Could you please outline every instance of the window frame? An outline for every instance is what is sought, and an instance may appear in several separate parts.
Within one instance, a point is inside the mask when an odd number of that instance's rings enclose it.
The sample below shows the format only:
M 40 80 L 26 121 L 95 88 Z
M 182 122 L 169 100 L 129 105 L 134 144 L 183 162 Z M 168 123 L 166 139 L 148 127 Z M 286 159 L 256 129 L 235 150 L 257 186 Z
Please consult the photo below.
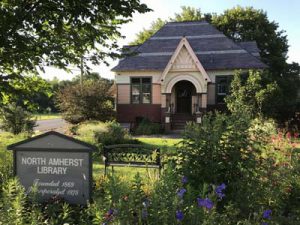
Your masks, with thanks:
M 130 79 L 130 104 L 139 105 L 143 105 L 152 104 L 152 86 L 153 88 L 152 80 L 152 76 L 140 76 L 134 77 L 136 76 L 131 76 Z M 144 78 L 149 78 L 150 80 L 150 102 L 148 103 L 143 103 L 143 93 L 144 93 L 142 89 L 142 79 Z M 133 86 L 132 81 L 134 79 L 140 79 L 139 86 L 140 90 L 139 103 L 133 103 L 132 90 L 132 84 Z
M 232 81 L 233 77 L 233 75 L 229 75 L 229 74 L 227 75 L 216 75 L 215 78 L 215 104 L 225 104 L 225 102 L 222 102 L 218 101 L 218 96 L 224 96 L 224 99 L 230 92 L 230 85 Z M 218 80 L 220 79 L 224 79 L 222 78 L 226 78 L 227 92 L 223 95 L 219 95 L 218 92 L 218 82 L 219 84 Z

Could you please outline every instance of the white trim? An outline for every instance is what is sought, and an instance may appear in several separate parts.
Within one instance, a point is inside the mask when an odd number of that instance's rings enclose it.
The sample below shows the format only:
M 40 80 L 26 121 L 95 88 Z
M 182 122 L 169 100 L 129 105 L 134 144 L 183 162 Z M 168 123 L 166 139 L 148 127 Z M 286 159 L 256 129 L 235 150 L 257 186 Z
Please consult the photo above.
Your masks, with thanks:
M 195 86 L 197 94 L 198 93 L 203 93 L 204 91 L 204 85 L 194 77 L 192 75 L 186 74 L 184 75 L 177 76 L 169 81 L 168 84 L 166 84 L 165 92 L 163 93 L 172 93 L 172 89 L 175 84 L 180 81 L 188 81 L 192 83 Z
M 180 23 L 177 22 L 173 23 L 168 23 L 164 26 L 197 26 L 201 25 L 199 26 L 205 25 L 209 25 L 209 23 L 207 22 L 191 23 Z
M 161 76 L 161 78 L 162 82 L 165 78 L 165 77 L 170 70 L 178 55 L 181 49 L 185 46 L 188 52 L 196 65 L 197 68 L 201 73 L 204 77 L 207 82 L 211 82 L 211 80 L 209 76 L 207 74 L 204 68 L 198 59 L 196 55 L 193 50 L 188 41 L 184 36 L 179 43 L 174 53 L 168 63 L 166 67 Z

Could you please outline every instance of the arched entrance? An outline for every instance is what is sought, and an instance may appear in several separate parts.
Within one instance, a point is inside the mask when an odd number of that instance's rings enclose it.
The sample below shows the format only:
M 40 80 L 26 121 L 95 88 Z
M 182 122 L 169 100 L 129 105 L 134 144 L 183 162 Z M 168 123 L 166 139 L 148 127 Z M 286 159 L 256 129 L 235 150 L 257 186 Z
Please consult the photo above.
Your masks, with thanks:
M 193 96 L 197 95 L 196 94 L 196 90 L 193 84 L 189 81 L 187 81 L 183 80 L 176 83 L 173 88 L 172 92 L 174 96 L 175 108 L 175 112 L 178 113 L 188 114 L 192 114 L 192 110 L 193 106 L 192 104 L 193 100 Z
M 196 73 L 179 73 L 175 74 L 173 73 L 165 78 L 162 83 L 161 89 L 162 93 L 165 97 L 165 99 L 163 102 L 165 109 L 164 117 L 165 129 L 168 131 L 172 129 L 175 130 L 183 130 L 185 126 L 187 121 L 196 121 L 197 123 L 201 123 L 201 118 L 202 112 L 206 109 L 207 103 L 207 80 L 203 78 L 202 74 Z

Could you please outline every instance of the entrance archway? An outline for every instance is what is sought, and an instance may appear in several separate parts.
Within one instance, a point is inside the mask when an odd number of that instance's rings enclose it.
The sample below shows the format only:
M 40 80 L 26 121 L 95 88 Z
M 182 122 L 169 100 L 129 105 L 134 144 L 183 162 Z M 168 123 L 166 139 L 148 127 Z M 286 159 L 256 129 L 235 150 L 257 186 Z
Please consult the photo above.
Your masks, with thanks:
M 197 95 L 196 94 L 196 89 L 194 85 L 189 81 L 184 80 L 176 83 L 173 88 L 173 92 L 175 103 L 175 112 L 177 113 L 188 114 L 192 114 L 192 110 L 193 106 L 192 107 L 193 100 L 193 96 Z

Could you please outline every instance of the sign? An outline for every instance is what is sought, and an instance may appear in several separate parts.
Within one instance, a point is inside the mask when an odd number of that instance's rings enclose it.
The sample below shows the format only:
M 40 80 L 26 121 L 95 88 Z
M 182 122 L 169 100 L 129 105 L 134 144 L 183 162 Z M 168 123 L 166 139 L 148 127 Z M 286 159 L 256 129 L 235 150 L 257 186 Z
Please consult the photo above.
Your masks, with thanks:
M 18 177 L 21 183 L 25 188 L 27 193 L 31 192 L 34 185 L 37 189 L 37 195 L 40 202 L 44 202 L 55 196 L 63 199 L 70 204 L 85 204 L 91 199 L 92 176 L 91 153 L 93 151 L 94 147 L 88 144 L 66 136 L 52 131 L 47 133 L 15 144 L 8 147 L 8 149 L 14 150 L 14 167 L 15 173 Z

